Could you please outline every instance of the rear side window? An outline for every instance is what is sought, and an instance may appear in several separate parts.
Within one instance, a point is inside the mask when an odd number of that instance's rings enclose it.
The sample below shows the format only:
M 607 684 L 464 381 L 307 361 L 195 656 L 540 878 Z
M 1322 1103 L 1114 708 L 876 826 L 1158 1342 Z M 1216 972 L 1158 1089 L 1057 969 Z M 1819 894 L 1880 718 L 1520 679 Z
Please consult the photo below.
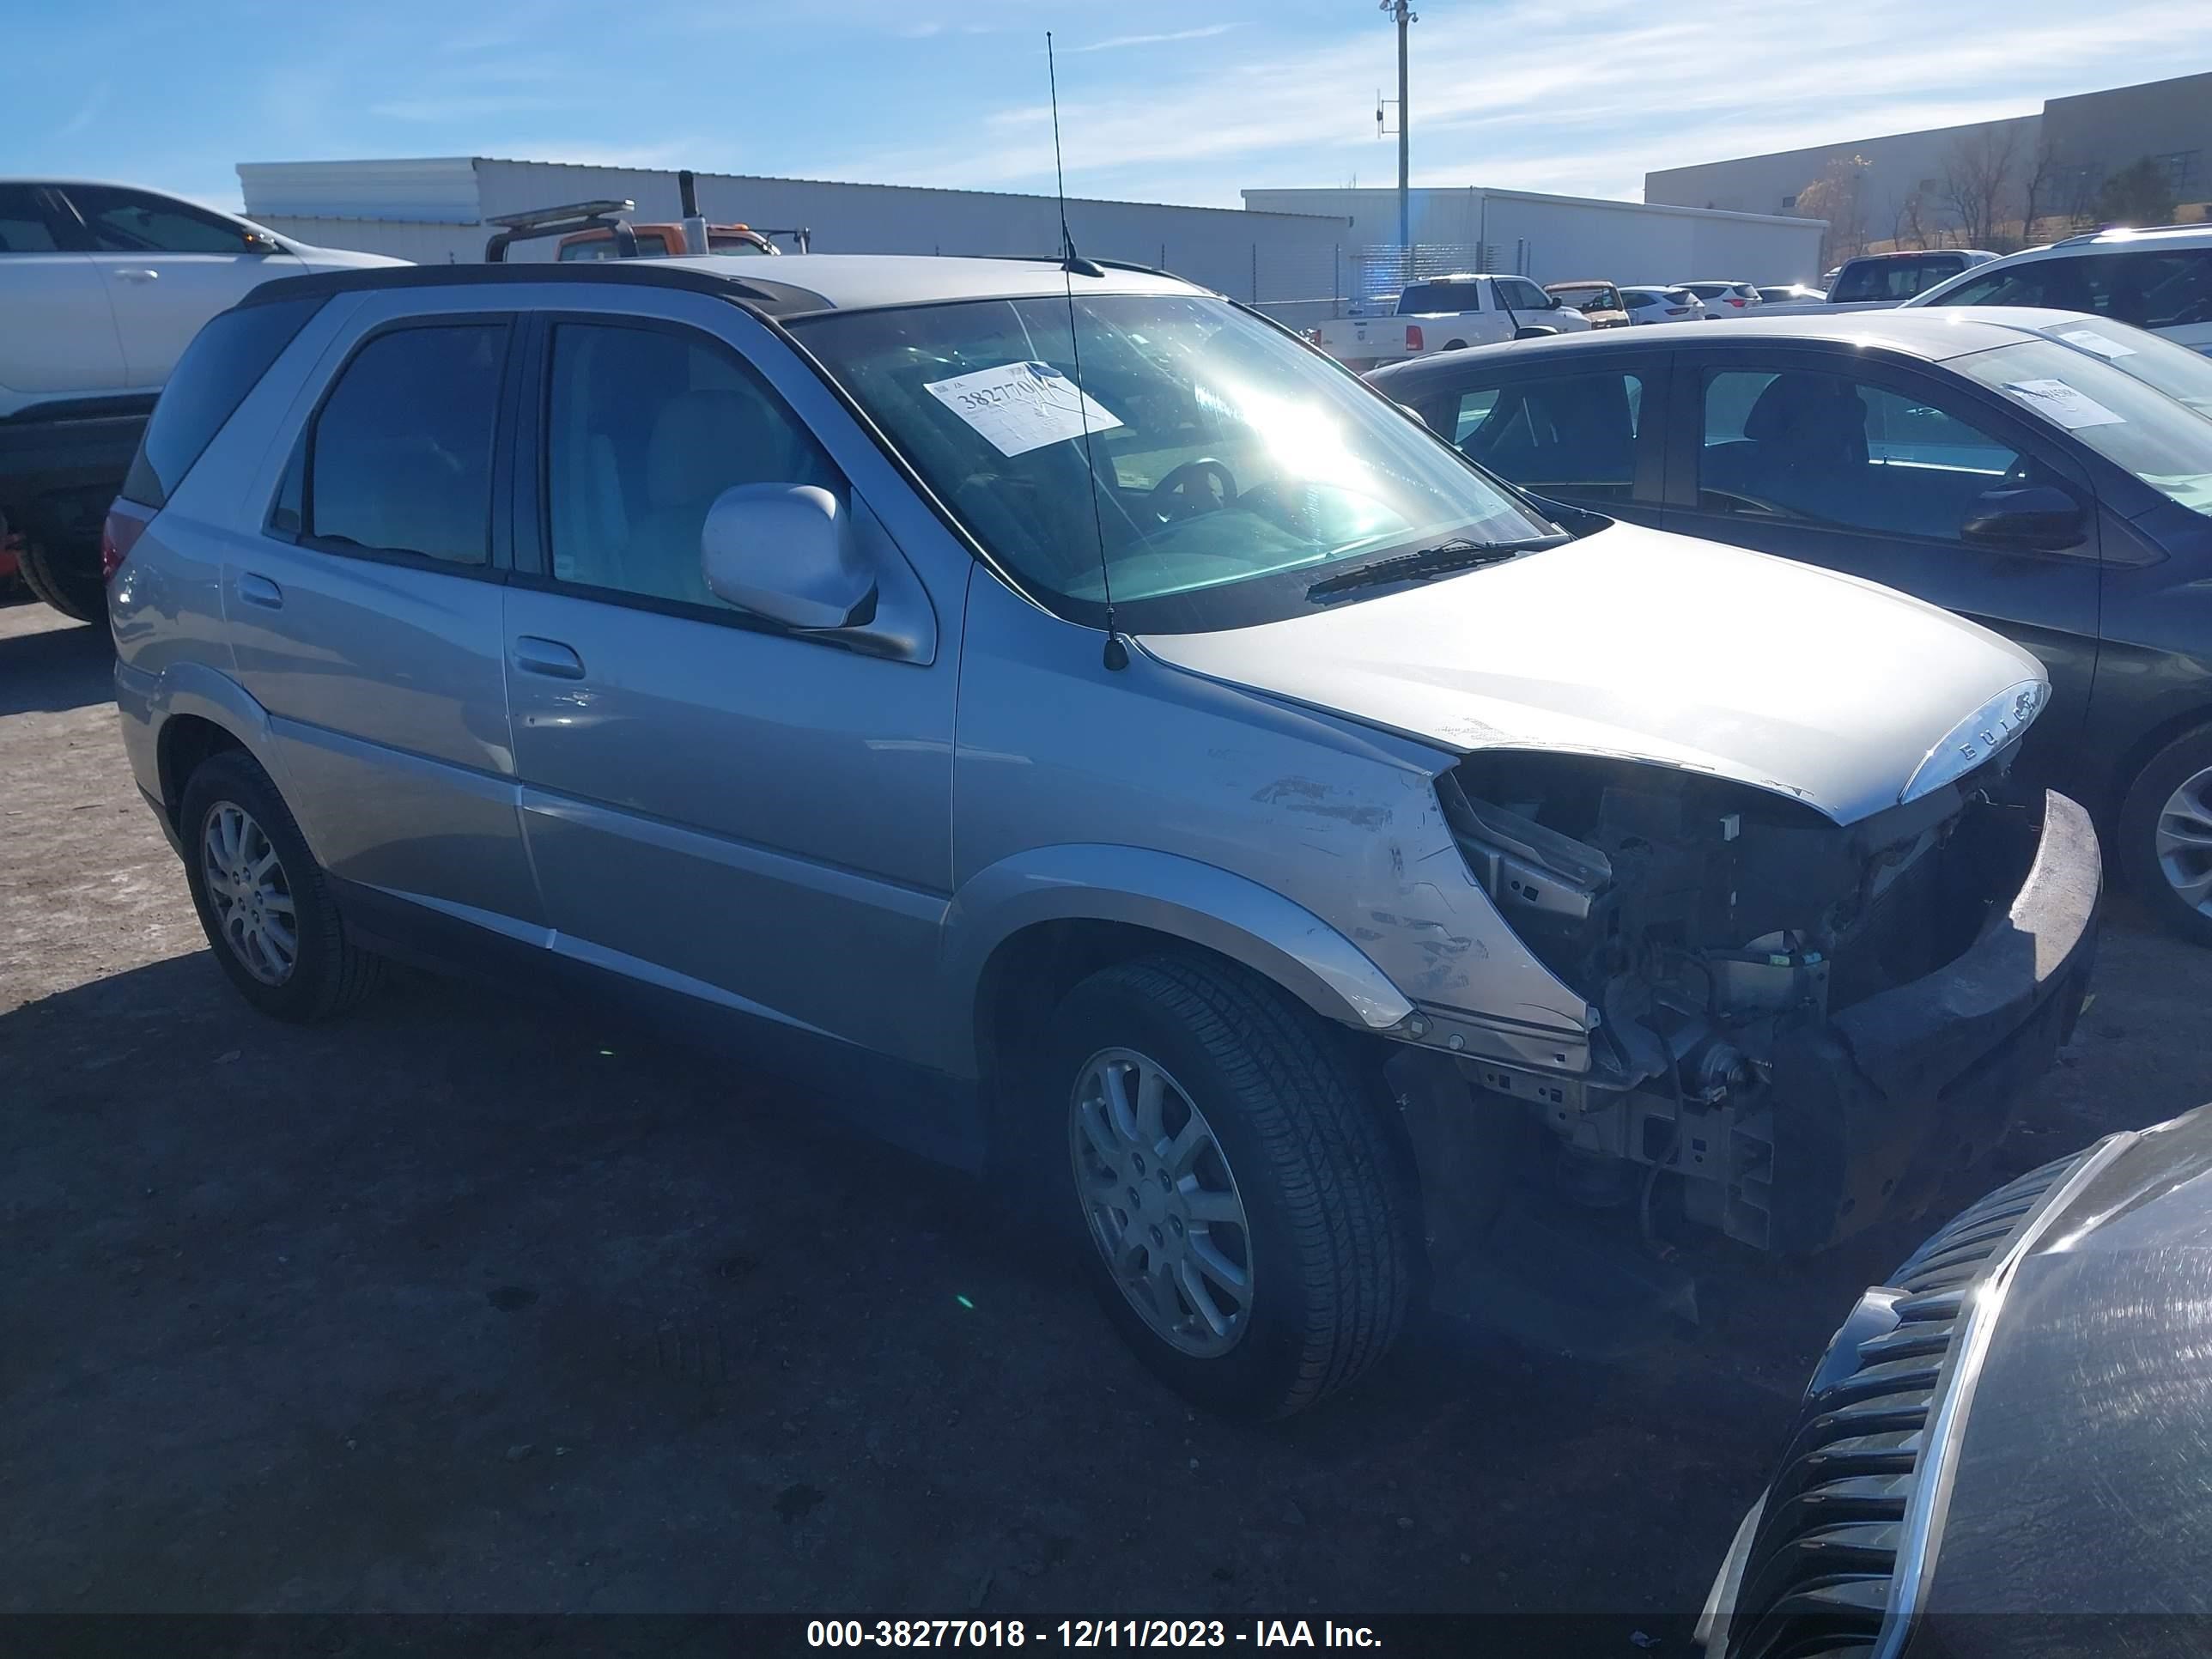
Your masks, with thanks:
M 49 252 L 59 250 L 57 226 L 35 186 L 0 183 L 0 254 Z
M 489 559 L 491 477 L 496 416 L 508 331 L 503 322 L 412 326 L 374 336 L 353 356 L 330 392 L 307 432 L 298 519 L 302 538 L 331 547 L 408 554 L 456 565 L 483 565 Z
M 1458 419 L 1461 447 L 1470 459 L 1520 485 L 1601 500 L 1628 500 L 1632 494 L 1643 382 L 1638 375 L 1615 372 L 1513 382 L 1497 392 L 1479 394 L 1494 399 L 1473 422 L 1474 395 L 1462 399 Z
M 204 326 L 181 356 L 155 407 L 120 493 L 129 500 L 159 509 L 253 386 L 325 301 L 317 296 L 246 306 L 218 315 Z
M 1828 297 L 1832 302 L 1843 303 L 1906 300 L 1965 270 L 1966 262 L 1960 254 L 1937 254 L 1854 261 L 1844 269 Z

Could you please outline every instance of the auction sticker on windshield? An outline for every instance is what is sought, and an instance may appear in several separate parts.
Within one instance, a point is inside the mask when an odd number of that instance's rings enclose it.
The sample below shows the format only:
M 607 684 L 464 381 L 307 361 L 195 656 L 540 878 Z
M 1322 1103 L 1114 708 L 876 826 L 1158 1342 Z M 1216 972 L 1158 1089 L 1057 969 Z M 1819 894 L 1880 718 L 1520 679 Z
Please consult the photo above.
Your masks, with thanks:
M 2007 383 L 2005 389 L 2062 426 L 2070 430 L 2124 422 L 2124 416 L 2091 398 L 2065 381 L 2056 379 L 2040 379 Z
M 1000 452 L 1010 458 L 1090 432 L 1121 427 L 1121 419 L 1082 391 L 1069 378 L 1048 363 L 1028 361 L 927 384 L 927 389 Z
M 2108 359 L 2115 359 L 2136 354 L 2136 349 L 2087 329 L 2059 330 L 2057 337 L 2081 349 Z

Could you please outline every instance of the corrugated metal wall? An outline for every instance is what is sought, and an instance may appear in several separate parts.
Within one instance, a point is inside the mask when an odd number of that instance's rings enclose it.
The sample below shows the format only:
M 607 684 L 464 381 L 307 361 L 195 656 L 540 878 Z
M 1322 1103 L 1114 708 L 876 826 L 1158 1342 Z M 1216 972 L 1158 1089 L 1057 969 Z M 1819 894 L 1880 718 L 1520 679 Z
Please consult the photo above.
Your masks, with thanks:
M 411 161 L 243 164 L 239 168 L 247 216 L 309 240 L 436 262 L 481 258 L 484 219 L 594 198 L 633 199 L 640 221 L 674 220 L 680 210 L 674 172 L 498 160 L 446 158 Z M 699 175 L 700 206 L 710 220 L 811 231 L 815 252 L 1035 255 L 1058 249 L 1060 207 L 1051 197 L 712 174 Z M 1328 314 L 1344 270 L 1345 228 L 1339 222 L 1307 216 L 1076 198 L 1067 204 L 1069 222 L 1079 247 L 1087 254 L 1166 267 L 1234 297 L 1282 307 L 1289 320 Z M 516 246 L 517 261 L 552 258 L 552 243 Z

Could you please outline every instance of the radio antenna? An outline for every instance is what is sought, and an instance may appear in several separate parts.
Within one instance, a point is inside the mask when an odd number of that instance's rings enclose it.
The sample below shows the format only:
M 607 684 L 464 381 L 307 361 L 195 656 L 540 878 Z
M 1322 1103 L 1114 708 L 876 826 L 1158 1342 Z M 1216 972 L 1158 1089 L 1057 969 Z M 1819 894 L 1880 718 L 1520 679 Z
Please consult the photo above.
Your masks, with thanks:
M 1111 672 L 1126 668 L 1130 659 L 1127 644 L 1118 632 L 1103 534 L 1099 481 L 1088 419 L 1089 401 L 1085 391 L 1072 278 L 1076 274 L 1103 277 L 1103 269 L 1078 255 L 1067 220 L 1056 87 L 1056 66 L 1052 31 L 1047 30 L 1048 82 L 1055 155 L 1056 185 L 1063 246 L 1063 275 L 1082 442 L 1093 513 L 1094 528 L 1106 615 L 1106 637 L 1103 655 L 1103 665 Z

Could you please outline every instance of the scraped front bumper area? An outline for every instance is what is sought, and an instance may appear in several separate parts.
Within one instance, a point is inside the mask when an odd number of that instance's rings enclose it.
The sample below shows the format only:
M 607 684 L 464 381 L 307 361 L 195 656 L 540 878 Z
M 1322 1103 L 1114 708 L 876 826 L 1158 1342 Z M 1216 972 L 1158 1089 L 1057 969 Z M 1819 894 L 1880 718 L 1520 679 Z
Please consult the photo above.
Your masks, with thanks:
M 1987 1153 L 2007 1132 L 2025 1090 L 2051 1066 L 2080 1010 L 2094 951 L 2102 880 L 2099 843 L 2086 812 L 2070 799 L 2048 793 L 2033 844 L 2024 878 L 2007 910 L 1990 918 L 1969 949 L 1941 969 L 1852 1004 L 1820 1025 L 1788 1033 L 1774 1051 L 1768 1249 L 1788 1255 L 1818 1250 L 1888 1215 L 1921 1209 L 1946 1175 Z

